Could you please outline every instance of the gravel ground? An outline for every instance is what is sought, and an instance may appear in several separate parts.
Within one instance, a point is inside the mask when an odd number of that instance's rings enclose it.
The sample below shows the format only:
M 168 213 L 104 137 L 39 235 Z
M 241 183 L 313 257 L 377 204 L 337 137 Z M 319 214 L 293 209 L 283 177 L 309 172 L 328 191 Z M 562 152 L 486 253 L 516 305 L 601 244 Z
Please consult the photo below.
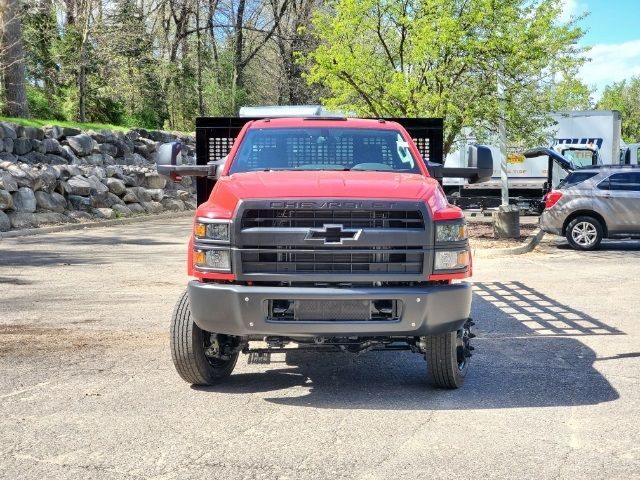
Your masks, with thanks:
M 4 240 L 0 241 L 0 477 L 10 479 L 72 478 L 83 479 L 156 478 L 381 479 L 422 476 L 433 478 L 637 479 L 640 468 L 640 445 L 636 419 L 640 406 L 640 339 L 638 328 L 640 277 L 640 243 L 607 242 L 599 252 L 578 253 L 560 243 L 547 242 L 534 254 L 479 260 L 474 263 L 476 339 L 471 372 L 464 387 L 456 391 L 431 390 L 425 383 L 424 360 L 412 353 L 370 353 L 362 356 L 294 353 L 274 355 L 270 364 L 249 364 L 244 356 L 229 381 L 216 387 L 193 388 L 181 381 L 172 367 L 168 345 L 168 322 L 173 305 L 187 281 L 184 267 L 189 218 Z
M 519 246 L 523 242 L 533 233 L 538 229 L 537 224 L 521 224 L 520 229 L 520 238 L 495 239 L 493 231 L 493 224 L 489 221 L 485 222 L 479 221 L 467 222 L 469 240 L 472 248 L 507 248 Z

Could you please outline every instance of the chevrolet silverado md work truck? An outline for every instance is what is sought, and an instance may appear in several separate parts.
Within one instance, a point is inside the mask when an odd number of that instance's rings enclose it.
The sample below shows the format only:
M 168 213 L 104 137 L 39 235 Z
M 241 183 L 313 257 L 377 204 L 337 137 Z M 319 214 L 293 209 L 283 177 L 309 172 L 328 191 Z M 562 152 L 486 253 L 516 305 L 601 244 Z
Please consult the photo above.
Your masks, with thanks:
M 462 385 L 469 367 L 472 286 L 462 280 L 472 275 L 472 263 L 462 210 L 448 204 L 440 183 L 444 176 L 461 176 L 473 182 L 484 181 L 492 175 L 492 158 L 488 147 L 470 146 L 468 167 L 450 169 L 442 168 L 442 119 L 363 119 L 315 116 L 301 117 L 272 114 L 269 118 L 198 118 L 196 124 L 196 165 L 181 164 L 180 143 L 163 145 L 159 153 L 158 172 L 176 178 L 187 175 L 196 177 L 198 204 L 188 251 L 188 272 L 193 278 L 176 305 L 171 324 L 171 352 L 179 376 L 193 384 L 212 384 L 230 375 L 240 353 L 267 355 L 293 348 L 326 351 L 410 350 L 425 355 L 427 380 L 436 387 L 456 388 Z

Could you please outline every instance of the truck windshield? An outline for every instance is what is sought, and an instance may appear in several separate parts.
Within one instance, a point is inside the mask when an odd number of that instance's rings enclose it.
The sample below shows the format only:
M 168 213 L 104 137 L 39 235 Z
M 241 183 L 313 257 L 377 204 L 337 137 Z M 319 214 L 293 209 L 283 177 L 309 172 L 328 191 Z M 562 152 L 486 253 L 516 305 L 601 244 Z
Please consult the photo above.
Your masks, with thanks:
M 399 131 L 350 128 L 313 128 L 280 128 L 250 129 L 242 141 L 229 172 L 231 174 L 252 171 L 285 170 L 335 170 L 388 171 L 408 173 L 421 173 L 416 160 L 412 155 L 407 144 Z

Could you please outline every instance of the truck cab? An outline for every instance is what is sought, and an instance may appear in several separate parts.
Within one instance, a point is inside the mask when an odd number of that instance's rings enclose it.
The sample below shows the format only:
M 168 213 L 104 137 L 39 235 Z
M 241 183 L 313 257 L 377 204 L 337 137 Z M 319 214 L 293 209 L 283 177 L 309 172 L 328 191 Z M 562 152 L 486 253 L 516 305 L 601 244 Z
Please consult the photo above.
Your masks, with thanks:
M 472 147 L 469 167 L 449 171 L 423 157 L 442 160 L 442 121 L 403 119 L 424 148 L 423 153 L 403 124 L 392 120 L 315 116 L 307 117 L 232 119 L 198 118 L 196 136 L 199 166 L 181 166 L 172 146 L 168 160 L 160 160 L 159 172 L 167 174 L 190 174 L 197 177 L 199 205 L 195 213 L 186 269 L 193 278 L 175 308 L 171 326 L 171 351 L 177 371 L 190 384 L 212 384 L 230 375 L 241 352 L 264 355 L 293 348 L 318 351 L 411 350 L 426 356 L 426 375 L 432 385 L 449 389 L 461 386 L 467 373 L 471 351 L 471 285 L 460 281 L 472 275 L 472 260 L 462 211 L 448 203 L 439 180 L 446 175 L 464 175 L 476 182 L 490 177 L 492 160 L 487 148 Z

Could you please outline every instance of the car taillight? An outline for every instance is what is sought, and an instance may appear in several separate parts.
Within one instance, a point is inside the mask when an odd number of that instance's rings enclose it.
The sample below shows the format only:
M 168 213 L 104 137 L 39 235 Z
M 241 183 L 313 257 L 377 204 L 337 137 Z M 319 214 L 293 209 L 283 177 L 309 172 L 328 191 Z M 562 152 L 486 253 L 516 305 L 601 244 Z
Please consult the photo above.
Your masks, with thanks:
M 546 195 L 544 200 L 545 202 L 545 208 L 548 209 L 554 206 L 560 199 L 563 195 L 562 192 L 558 191 L 551 191 Z

